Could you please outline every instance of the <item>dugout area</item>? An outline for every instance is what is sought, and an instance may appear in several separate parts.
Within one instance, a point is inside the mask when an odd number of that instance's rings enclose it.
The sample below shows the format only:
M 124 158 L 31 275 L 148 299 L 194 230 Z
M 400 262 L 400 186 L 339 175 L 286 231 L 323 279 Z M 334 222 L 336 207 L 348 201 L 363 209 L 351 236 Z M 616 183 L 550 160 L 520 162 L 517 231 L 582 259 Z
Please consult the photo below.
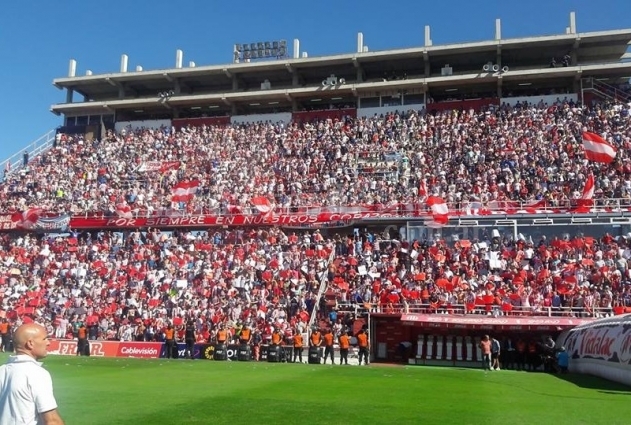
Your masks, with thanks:
M 506 319 L 482 316 L 474 324 L 471 315 L 456 316 L 451 314 L 448 323 L 404 320 L 411 318 L 404 314 L 371 314 L 369 319 L 371 334 L 371 353 L 372 363 L 394 363 L 416 365 L 436 365 L 466 367 L 479 367 L 482 357 L 478 344 L 485 334 L 497 339 L 502 343 L 507 337 L 514 341 L 521 339 L 529 343 L 534 341 L 540 349 L 549 336 L 555 341 L 563 330 L 574 327 L 573 322 L 560 319 L 549 320 L 545 318 L 524 318 L 522 321 L 529 324 L 508 324 L 513 322 Z

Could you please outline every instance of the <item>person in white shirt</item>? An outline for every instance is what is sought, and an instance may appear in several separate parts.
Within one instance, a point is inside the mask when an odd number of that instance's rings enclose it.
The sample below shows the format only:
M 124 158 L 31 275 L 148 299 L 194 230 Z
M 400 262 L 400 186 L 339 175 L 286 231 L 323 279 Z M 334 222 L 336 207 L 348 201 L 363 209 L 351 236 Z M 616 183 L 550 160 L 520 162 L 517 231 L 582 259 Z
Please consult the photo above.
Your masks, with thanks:
M 21 325 L 14 334 L 14 340 L 16 355 L 10 357 L 6 364 L 0 367 L 0 425 L 63 425 L 63 421 L 57 410 L 57 404 L 53 392 L 52 378 L 39 361 L 47 356 L 47 348 L 50 343 L 45 328 L 37 324 L 32 323 Z

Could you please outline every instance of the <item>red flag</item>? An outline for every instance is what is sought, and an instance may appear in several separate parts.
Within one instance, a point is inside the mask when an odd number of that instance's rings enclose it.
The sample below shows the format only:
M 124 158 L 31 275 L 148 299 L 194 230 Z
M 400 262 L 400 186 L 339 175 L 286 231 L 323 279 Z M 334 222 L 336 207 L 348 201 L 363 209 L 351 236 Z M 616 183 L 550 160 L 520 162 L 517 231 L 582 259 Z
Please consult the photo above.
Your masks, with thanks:
M 601 163 L 611 163 L 615 158 L 617 151 L 615 147 L 596 134 L 588 132 L 583 132 L 583 146 L 586 158 L 590 161 Z
M 132 218 L 132 213 L 131 208 L 128 204 L 124 203 L 121 203 L 116 205 L 116 213 L 119 217 L 124 218 Z
M 593 199 L 594 193 L 594 177 L 591 173 L 586 180 L 582 195 L 577 201 L 577 207 L 574 212 L 581 213 L 587 213 L 592 208 L 594 203 Z
M 251 199 L 252 204 L 262 213 L 265 214 L 269 213 L 273 210 L 273 206 L 271 202 L 266 197 L 262 196 L 258 196 Z
M 199 186 L 200 182 L 197 180 L 190 181 L 186 181 L 177 183 L 173 188 L 172 197 L 172 202 L 187 202 L 191 200 L 194 196 Z
M 426 222 L 425 225 L 429 227 L 438 227 L 443 226 L 447 224 L 449 219 L 449 212 L 448 207 L 444 200 L 437 196 L 429 196 L 426 202 L 430 208 L 432 212 L 432 221 Z

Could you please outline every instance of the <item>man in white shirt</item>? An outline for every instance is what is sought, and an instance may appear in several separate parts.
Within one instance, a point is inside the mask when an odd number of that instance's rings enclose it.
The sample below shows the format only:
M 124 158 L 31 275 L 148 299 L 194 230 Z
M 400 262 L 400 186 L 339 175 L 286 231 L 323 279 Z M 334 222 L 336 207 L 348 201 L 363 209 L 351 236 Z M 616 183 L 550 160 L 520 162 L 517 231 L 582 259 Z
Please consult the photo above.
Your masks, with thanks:
M 14 340 L 16 355 L 10 357 L 7 363 L 0 367 L 0 425 L 63 425 L 63 421 L 57 411 L 57 405 L 53 392 L 52 380 L 49 372 L 42 368 L 38 360 L 45 358 L 47 354 L 47 348 L 50 343 L 45 328 L 37 324 L 31 323 L 20 326 L 14 334 Z

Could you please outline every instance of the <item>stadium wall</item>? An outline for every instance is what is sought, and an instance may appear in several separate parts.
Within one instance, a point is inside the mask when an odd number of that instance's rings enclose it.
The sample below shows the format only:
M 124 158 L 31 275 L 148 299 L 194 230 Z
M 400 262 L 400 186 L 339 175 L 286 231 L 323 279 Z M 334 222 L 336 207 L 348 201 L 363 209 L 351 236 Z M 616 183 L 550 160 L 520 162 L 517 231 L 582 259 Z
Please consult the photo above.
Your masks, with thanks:
M 131 129 L 133 130 L 142 128 L 153 129 L 160 129 L 161 127 L 165 127 L 170 129 L 172 124 L 171 120 L 144 120 L 142 121 L 120 121 L 115 123 L 115 128 L 116 132 L 120 133 L 124 129 Z
M 231 120 L 229 116 L 220 116 L 216 117 L 189 118 L 176 119 L 172 121 L 172 126 L 179 130 L 188 126 L 200 127 L 204 125 L 209 126 L 225 126 L 230 124 Z
M 274 124 L 281 122 L 288 124 L 292 119 L 292 113 L 289 112 L 285 113 L 256 114 L 246 115 L 236 115 L 231 118 L 231 124 L 249 124 L 261 122 L 269 122 Z
M 598 320 L 588 324 L 575 327 L 560 334 L 556 342 L 556 348 L 565 347 L 570 358 L 569 368 L 571 372 L 593 375 L 631 386 L 631 313 Z
M 570 101 L 578 102 L 578 96 L 575 92 L 570 94 L 558 94 L 535 96 L 529 96 L 507 97 L 501 99 L 501 104 L 508 104 L 514 106 L 519 102 L 521 103 L 526 102 L 534 104 L 538 104 L 543 101 L 544 104 L 551 106 L 558 100 L 564 101 L 562 100 L 566 99 Z
M 379 107 L 359 108 L 357 111 L 357 118 L 368 118 L 372 117 L 376 115 L 378 116 L 398 111 L 421 110 L 425 109 L 425 104 L 413 104 L 409 105 L 405 105 L 387 106 Z

